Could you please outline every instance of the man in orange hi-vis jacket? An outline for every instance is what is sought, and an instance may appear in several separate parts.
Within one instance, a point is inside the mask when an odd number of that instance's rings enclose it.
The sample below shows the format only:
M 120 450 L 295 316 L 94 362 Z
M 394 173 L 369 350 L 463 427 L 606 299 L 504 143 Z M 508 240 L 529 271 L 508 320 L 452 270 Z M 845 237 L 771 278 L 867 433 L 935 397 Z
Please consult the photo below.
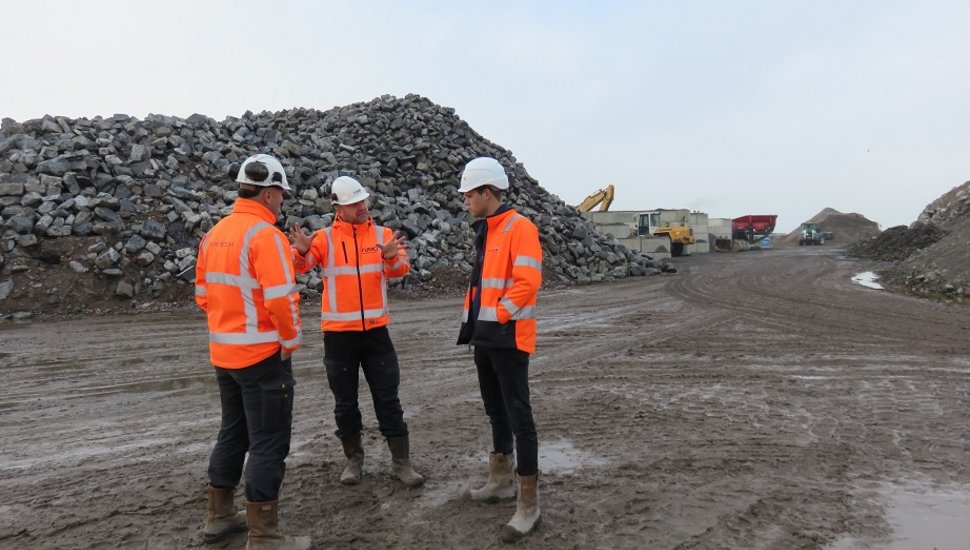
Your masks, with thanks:
M 362 419 L 358 403 L 359 371 L 363 371 L 371 393 L 380 431 L 386 439 L 391 454 L 393 473 L 408 486 L 422 485 L 424 478 L 413 470 L 410 459 L 409 433 L 398 394 L 400 375 L 398 359 L 387 327 L 390 321 L 387 298 L 387 280 L 407 275 L 410 268 L 404 237 L 388 228 L 376 225 L 369 214 L 367 203 L 369 193 L 357 180 L 348 176 L 340 176 L 331 184 L 331 202 L 335 205 L 336 215 L 332 225 L 309 236 L 296 224 L 290 231 L 296 271 L 302 273 L 321 265 L 324 284 L 321 300 L 321 325 L 324 335 L 324 364 L 329 385 L 335 399 L 334 411 L 337 429 L 347 462 L 339 481 L 350 486 L 361 480 L 364 454 L 361 437 Z
M 530 354 L 535 350 L 536 324 L 535 305 L 541 281 L 542 254 L 536 226 L 502 201 L 502 193 L 509 188 L 509 179 L 500 163 L 495 158 L 479 157 L 469 162 L 463 171 L 458 191 L 464 195 L 466 208 L 472 216 L 481 219 L 474 224 L 476 235 L 476 257 L 464 306 L 464 316 L 457 344 L 474 345 L 474 356 L 483 403 L 491 425 L 493 449 L 489 456 L 489 477 L 484 487 L 467 492 L 471 500 L 490 502 L 517 496 L 515 514 L 499 533 L 503 541 L 512 542 L 522 539 L 533 529 L 540 517 L 538 501 L 538 441 L 530 403 L 528 372 Z M 512 466 L 513 436 L 517 457 L 515 473 Z
M 201 240 L 196 269 L 196 301 L 208 318 L 210 358 L 215 368 L 222 409 L 222 424 L 209 462 L 208 513 L 202 536 L 206 543 L 217 542 L 229 534 L 249 528 L 248 547 L 302 549 L 311 547 L 311 538 L 283 536 L 278 529 L 278 498 L 290 445 L 294 382 L 290 355 L 300 346 L 299 294 L 286 235 L 274 225 L 290 188 L 282 164 L 274 157 L 260 153 L 231 168 L 230 173 L 239 184 L 239 196 L 230 214 L 218 222 Z M 246 514 L 241 518 L 234 508 L 234 494 L 245 464 Z

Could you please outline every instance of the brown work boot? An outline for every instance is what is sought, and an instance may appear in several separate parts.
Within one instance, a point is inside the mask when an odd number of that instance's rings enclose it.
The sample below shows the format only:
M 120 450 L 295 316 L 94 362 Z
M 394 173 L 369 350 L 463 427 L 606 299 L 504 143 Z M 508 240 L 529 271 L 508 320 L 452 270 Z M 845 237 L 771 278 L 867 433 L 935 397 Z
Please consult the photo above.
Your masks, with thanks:
M 364 452 L 362 446 L 360 432 L 354 435 L 340 440 L 347 460 L 346 466 L 340 477 L 340 483 L 347 485 L 356 485 L 361 479 L 364 456 Z
M 235 488 L 218 488 L 208 485 L 208 501 L 206 521 L 203 530 L 203 541 L 208 544 L 219 542 L 229 535 L 247 529 L 245 512 L 237 512 L 234 503 Z
M 279 500 L 262 502 L 246 502 L 246 515 L 249 528 L 249 535 L 246 550 L 309 550 L 311 543 L 310 537 L 304 536 L 283 536 L 278 527 L 278 508 Z
M 388 446 L 392 456 L 392 468 L 396 476 L 406 485 L 410 487 L 418 486 L 424 483 L 424 478 L 413 470 L 409 455 L 409 436 L 387 437 Z
M 501 530 L 500 536 L 503 542 L 516 542 L 526 537 L 539 522 L 541 517 L 538 502 L 538 473 L 531 476 L 525 476 L 517 475 L 518 493 L 515 513 L 511 519 Z
M 492 453 L 489 456 L 489 466 L 488 479 L 484 486 L 478 489 L 469 489 L 467 493 L 470 499 L 477 502 L 494 503 L 515 497 L 514 474 L 512 462 L 513 454 Z

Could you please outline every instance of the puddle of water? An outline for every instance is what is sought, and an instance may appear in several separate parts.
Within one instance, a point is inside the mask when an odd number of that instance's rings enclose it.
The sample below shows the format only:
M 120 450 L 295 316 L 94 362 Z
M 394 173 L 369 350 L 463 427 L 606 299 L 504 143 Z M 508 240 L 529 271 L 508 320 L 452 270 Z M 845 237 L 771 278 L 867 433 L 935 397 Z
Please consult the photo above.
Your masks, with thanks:
M 966 522 L 970 514 L 970 488 L 962 487 L 947 489 L 919 491 L 890 486 L 885 494 L 888 501 L 887 521 L 893 530 L 887 540 L 867 541 L 851 538 L 842 539 L 832 546 L 832 550 L 851 550 L 877 548 L 888 550 L 935 549 L 940 550 L 955 550 L 967 548 L 970 540 L 970 523 Z
M 599 466 L 606 465 L 608 461 L 592 454 L 575 448 L 569 440 L 558 440 L 557 441 L 547 442 L 540 441 L 538 462 L 541 471 L 546 472 L 570 473 L 584 466 Z
M 864 272 L 856 275 L 851 278 L 851 281 L 862 286 L 873 289 L 881 290 L 885 287 L 876 282 L 880 277 L 873 272 Z
M 966 520 L 970 515 L 970 492 L 954 490 L 945 492 L 911 493 L 894 494 L 888 520 L 894 529 L 893 541 L 887 549 L 934 548 L 940 550 L 966 548 L 970 539 L 970 525 Z

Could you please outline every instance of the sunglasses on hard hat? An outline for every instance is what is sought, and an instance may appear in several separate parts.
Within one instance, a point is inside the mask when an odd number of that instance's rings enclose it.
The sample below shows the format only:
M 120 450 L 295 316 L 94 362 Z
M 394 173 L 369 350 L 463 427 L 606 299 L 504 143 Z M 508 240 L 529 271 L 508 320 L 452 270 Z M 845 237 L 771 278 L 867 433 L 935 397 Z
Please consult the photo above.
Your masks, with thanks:
M 246 165 L 244 172 L 247 177 L 253 181 L 258 182 L 263 182 L 270 176 L 270 172 L 266 165 L 260 162 L 251 162 Z M 274 172 L 272 181 L 280 183 L 282 182 L 282 175 Z
M 245 176 L 251 181 L 261 183 L 267 180 L 270 176 L 270 171 L 268 167 L 260 161 L 247 163 L 243 171 Z M 237 179 L 241 166 L 237 163 L 232 163 L 228 170 L 229 176 L 233 179 Z M 282 175 L 279 173 L 273 173 L 272 182 L 282 183 Z

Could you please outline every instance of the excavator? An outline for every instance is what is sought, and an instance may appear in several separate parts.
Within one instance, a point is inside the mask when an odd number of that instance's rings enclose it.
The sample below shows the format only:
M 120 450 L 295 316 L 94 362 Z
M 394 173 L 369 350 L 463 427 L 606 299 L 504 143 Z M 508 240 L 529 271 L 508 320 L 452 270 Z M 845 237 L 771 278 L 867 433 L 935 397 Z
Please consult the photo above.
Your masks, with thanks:
M 614 194 L 614 186 L 610 184 L 604 189 L 600 189 L 591 194 L 582 201 L 575 209 L 579 212 L 588 212 L 593 210 L 599 204 L 599 211 L 604 212 L 608 210 L 613 200 Z

